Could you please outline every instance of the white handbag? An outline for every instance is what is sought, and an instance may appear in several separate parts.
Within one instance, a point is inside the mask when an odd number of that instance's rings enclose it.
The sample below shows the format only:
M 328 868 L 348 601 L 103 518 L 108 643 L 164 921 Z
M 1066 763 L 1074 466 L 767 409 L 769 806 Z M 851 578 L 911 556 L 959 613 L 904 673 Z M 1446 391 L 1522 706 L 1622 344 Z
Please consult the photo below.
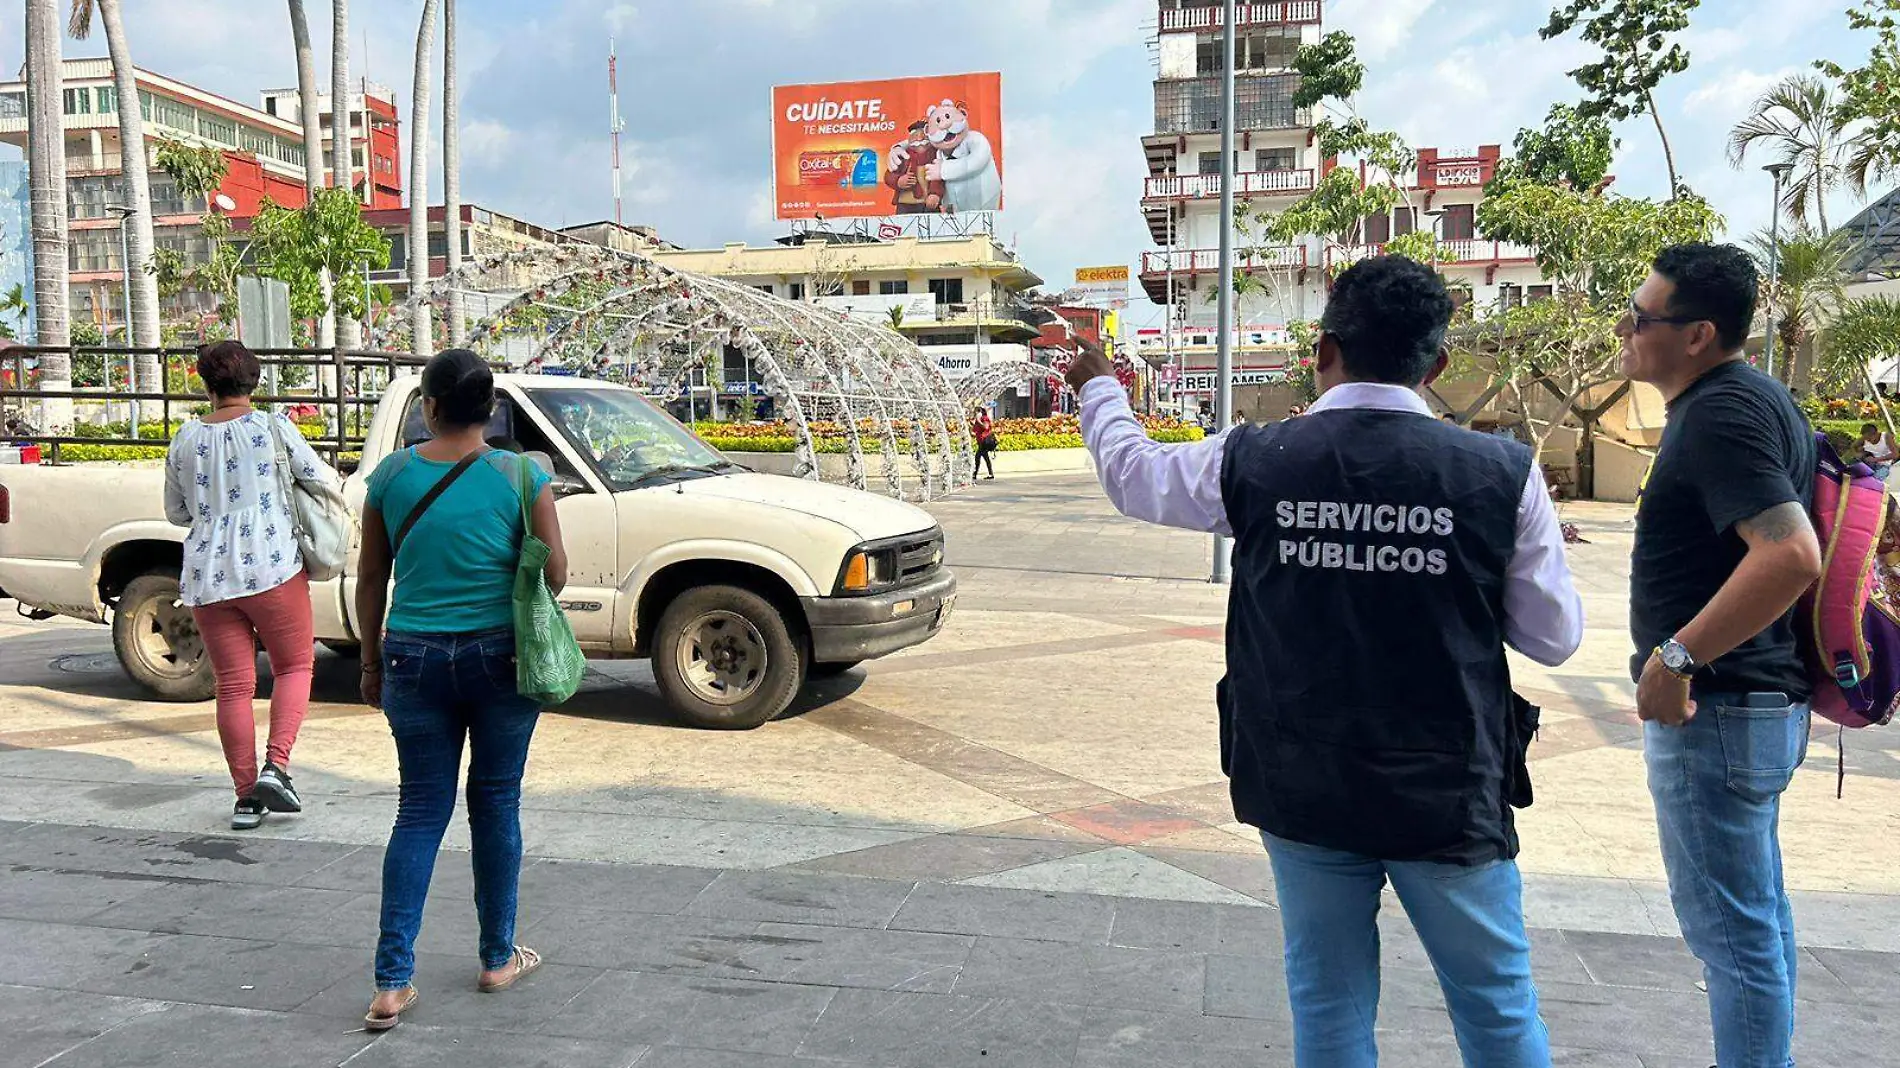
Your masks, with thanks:
M 279 485 L 292 517 L 293 532 L 306 572 L 313 581 L 325 581 L 339 577 L 343 572 L 355 538 L 357 521 L 337 486 L 339 479 L 330 468 L 323 469 L 331 477 L 308 480 L 296 479 L 291 470 L 291 455 L 278 419 L 272 417 L 271 424 Z

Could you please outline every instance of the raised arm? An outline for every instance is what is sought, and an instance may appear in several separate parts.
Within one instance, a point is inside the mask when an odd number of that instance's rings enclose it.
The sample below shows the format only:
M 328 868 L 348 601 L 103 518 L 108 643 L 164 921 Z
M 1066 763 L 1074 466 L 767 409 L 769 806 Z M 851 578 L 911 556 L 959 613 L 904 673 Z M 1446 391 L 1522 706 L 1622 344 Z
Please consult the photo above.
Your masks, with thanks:
M 1094 460 L 1106 495 L 1123 515 L 1153 523 L 1208 533 L 1231 534 L 1221 491 L 1221 472 L 1227 441 L 1225 434 L 1188 444 L 1164 445 L 1153 441 L 1135 417 L 1106 357 L 1097 353 L 1082 353 L 1067 376 L 1080 397 L 1084 441 Z
M 1583 634 L 1583 609 L 1567 561 L 1560 524 L 1539 466 L 1533 465 L 1518 509 L 1515 550 L 1507 570 L 1504 593 L 1505 633 L 1507 642 L 1525 656 L 1545 666 L 1557 666 L 1568 660 L 1580 646 Z

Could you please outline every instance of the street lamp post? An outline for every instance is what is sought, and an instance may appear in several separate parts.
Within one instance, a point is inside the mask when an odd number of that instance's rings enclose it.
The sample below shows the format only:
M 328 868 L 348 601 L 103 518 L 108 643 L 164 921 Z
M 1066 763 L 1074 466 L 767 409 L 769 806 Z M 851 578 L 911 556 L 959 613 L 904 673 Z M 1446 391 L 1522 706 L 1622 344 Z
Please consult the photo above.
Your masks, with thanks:
M 1782 188 L 1784 182 L 1793 169 L 1792 163 L 1782 162 L 1763 167 L 1773 178 L 1774 195 L 1771 224 L 1769 291 L 1764 348 L 1764 368 L 1770 376 L 1774 375 L 1777 308 L 1775 302 L 1779 294 L 1779 223 L 1782 207 Z
M 129 218 L 137 214 L 135 209 L 122 205 L 107 205 L 106 209 L 118 217 L 121 243 L 122 307 L 125 324 L 123 333 L 125 345 L 128 349 L 132 346 L 131 323 L 131 278 L 132 265 L 130 261 L 128 227 Z M 136 355 L 127 352 L 128 393 L 132 395 L 128 401 L 129 437 L 139 438 L 140 406 L 137 398 Z M 109 390 L 110 365 L 108 360 L 107 385 Z
M 1431 233 L 1431 252 L 1432 258 L 1431 265 L 1435 273 L 1439 267 L 1439 256 L 1438 245 L 1442 229 L 1442 222 L 1449 210 L 1444 208 L 1427 209 L 1425 213 L 1430 221 Z
M 1232 419 L 1232 365 L 1234 334 L 1234 266 L 1235 106 L 1236 0 L 1224 0 L 1223 43 L 1223 93 L 1222 98 L 1219 292 L 1217 310 L 1218 338 L 1216 384 L 1216 433 L 1225 432 Z M 1226 584 L 1231 578 L 1230 542 L 1217 534 L 1214 538 L 1211 583 Z

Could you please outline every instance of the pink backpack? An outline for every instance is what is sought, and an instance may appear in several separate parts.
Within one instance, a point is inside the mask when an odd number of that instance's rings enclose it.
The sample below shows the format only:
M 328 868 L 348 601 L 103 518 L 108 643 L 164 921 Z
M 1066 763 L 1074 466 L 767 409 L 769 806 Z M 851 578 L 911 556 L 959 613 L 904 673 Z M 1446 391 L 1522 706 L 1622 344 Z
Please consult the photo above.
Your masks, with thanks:
M 1811 513 L 1823 552 L 1823 574 L 1815 586 L 1802 600 L 1797 618 L 1808 654 L 1814 688 L 1813 712 L 1842 727 L 1855 729 L 1889 723 L 1900 703 L 1900 604 L 1893 603 L 1877 569 L 1882 538 L 1894 516 L 1885 485 L 1865 463 L 1844 463 L 1824 433 L 1817 433 L 1817 469 Z

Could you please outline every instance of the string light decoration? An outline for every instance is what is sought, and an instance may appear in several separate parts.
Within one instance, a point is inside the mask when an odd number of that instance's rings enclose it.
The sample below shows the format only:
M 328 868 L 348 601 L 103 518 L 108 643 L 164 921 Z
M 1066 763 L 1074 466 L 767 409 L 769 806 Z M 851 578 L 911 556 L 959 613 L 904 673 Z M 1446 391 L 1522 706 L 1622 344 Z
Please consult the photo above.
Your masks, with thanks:
M 409 349 L 410 311 L 427 304 L 440 322 L 455 291 L 469 310 L 468 345 L 484 357 L 525 373 L 552 371 L 625 383 L 663 404 L 677 400 L 696 370 L 745 363 L 793 440 L 794 475 L 813 480 L 822 479 L 821 450 L 844 453 L 843 484 L 868 490 L 867 450 L 874 448 L 881 463 L 880 492 L 899 499 L 931 500 L 970 485 L 974 448 L 967 426 L 965 397 L 915 344 L 887 326 L 864 322 L 827 307 L 782 299 L 742 284 L 675 270 L 640 254 L 573 241 L 480 254 L 411 296 L 372 332 L 371 347 Z

